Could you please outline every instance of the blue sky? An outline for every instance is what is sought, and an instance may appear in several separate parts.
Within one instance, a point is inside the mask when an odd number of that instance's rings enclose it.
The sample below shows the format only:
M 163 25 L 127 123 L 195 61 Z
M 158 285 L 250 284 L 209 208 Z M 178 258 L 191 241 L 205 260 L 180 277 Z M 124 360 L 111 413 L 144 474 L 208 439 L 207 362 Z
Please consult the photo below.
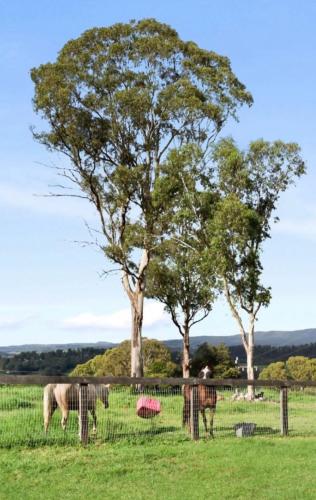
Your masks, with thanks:
M 256 330 L 315 328 L 316 238 L 316 212 L 315 189 L 316 182 L 315 111 L 316 68 L 315 61 L 316 33 L 316 2 L 309 0 L 302 2 L 291 0 L 237 0 L 109 1 L 104 0 L 0 1 L 0 218 L 1 235 L 0 258 L 0 345 L 40 342 L 118 341 L 129 336 L 129 305 L 117 276 L 105 279 L 99 277 L 105 266 L 104 258 L 92 248 L 76 243 L 90 238 L 83 222 L 95 223 L 94 213 L 84 202 L 33 196 L 48 193 L 49 185 L 58 182 L 52 165 L 64 160 L 49 153 L 33 140 L 29 127 L 37 122 L 31 103 L 33 88 L 28 72 L 32 67 L 55 59 L 57 53 L 67 40 L 77 37 L 88 28 L 147 17 L 154 17 L 173 26 L 184 40 L 194 40 L 201 46 L 229 57 L 234 71 L 255 97 L 253 108 L 241 110 L 239 123 L 229 123 L 221 135 L 232 134 L 241 146 L 246 146 L 249 141 L 261 137 L 270 140 L 296 141 L 301 145 L 308 168 L 308 175 L 282 197 L 278 211 L 281 221 L 273 230 L 272 238 L 264 248 L 264 282 L 272 287 L 272 301 L 269 308 L 261 312 Z M 225 303 L 220 300 L 207 320 L 196 326 L 192 333 L 213 335 L 238 333 Z M 146 307 L 144 335 L 159 338 L 175 338 L 178 334 L 158 304 L 148 303 Z

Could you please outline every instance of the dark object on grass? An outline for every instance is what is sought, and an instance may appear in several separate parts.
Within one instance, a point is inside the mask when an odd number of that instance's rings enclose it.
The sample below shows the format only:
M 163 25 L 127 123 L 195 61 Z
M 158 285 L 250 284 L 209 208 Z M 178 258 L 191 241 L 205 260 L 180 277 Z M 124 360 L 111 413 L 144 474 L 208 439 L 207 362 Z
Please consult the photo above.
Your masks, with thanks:
M 249 423 L 243 422 L 235 425 L 234 427 L 236 434 L 237 437 L 247 437 L 252 436 L 256 428 L 256 424 L 254 423 Z
M 255 399 L 257 399 L 262 400 L 264 396 L 264 392 L 260 392 L 260 393 L 255 394 Z

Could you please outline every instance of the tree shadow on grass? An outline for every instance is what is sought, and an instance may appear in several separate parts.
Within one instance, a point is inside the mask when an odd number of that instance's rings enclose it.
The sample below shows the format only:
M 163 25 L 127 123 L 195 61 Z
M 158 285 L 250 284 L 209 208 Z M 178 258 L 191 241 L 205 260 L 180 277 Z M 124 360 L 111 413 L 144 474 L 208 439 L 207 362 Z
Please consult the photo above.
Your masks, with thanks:
M 161 435 L 173 433 L 179 433 L 179 427 L 173 426 L 160 426 L 153 424 L 150 428 L 142 429 L 134 429 L 130 427 L 124 422 L 116 421 L 107 426 L 105 431 L 95 438 L 100 438 L 104 441 L 111 442 L 117 441 L 121 439 L 134 440 L 145 438 L 147 440 L 151 438 L 155 438 L 156 436 Z

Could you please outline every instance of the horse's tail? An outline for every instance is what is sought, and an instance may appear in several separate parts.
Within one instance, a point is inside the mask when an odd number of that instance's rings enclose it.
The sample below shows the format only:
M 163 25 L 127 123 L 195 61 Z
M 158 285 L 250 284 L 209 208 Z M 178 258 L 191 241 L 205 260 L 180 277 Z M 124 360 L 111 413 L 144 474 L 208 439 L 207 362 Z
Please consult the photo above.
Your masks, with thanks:
M 57 406 L 55 398 L 54 393 L 55 384 L 49 384 L 44 388 L 43 403 L 43 407 L 44 427 L 45 433 L 47 433 L 48 427 L 53 413 Z
M 183 422 L 182 420 L 183 426 L 189 426 L 190 424 L 190 387 L 186 385 L 183 389 L 184 402 L 183 403 Z

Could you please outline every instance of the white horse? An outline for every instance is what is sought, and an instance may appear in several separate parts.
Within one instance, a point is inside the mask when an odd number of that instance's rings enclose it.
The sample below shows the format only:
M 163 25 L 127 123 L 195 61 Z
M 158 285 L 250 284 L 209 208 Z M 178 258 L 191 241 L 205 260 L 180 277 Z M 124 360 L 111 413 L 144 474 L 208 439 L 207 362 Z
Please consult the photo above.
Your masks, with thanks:
M 44 427 L 46 434 L 52 416 L 57 407 L 59 407 L 62 413 L 61 426 L 65 431 L 66 428 L 69 412 L 71 410 L 79 411 L 79 384 L 48 384 L 44 389 L 43 407 L 44 423 Z M 109 386 L 102 384 L 93 385 L 88 383 L 87 411 L 89 410 L 93 418 L 93 432 L 96 432 L 97 419 L 96 416 L 96 401 L 98 397 L 103 402 L 105 410 L 109 405 L 108 400 Z

